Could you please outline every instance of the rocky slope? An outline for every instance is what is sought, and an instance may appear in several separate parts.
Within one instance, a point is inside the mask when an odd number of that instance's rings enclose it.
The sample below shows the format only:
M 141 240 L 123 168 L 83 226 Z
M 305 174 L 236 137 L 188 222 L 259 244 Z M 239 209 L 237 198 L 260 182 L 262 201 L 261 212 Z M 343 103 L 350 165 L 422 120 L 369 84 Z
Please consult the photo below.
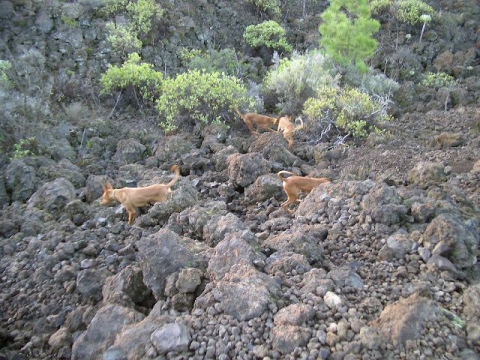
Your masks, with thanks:
M 50 358 L 97 359 L 180 358 L 442 358 L 475 359 L 478 355 L 479 308 L 477 263 L 479 238 L 478 209 L 479 151 L 478 109 L 462 108 L 446 113 L 432 112 L 415 121 L 418 127 L 437 119 L 444 125 L 429 132 L 430 142 L 412 137 L 407 132 L 381 144 L 350 147 L 331 160 L 303 160 L 295 154 L 329 154 L 321 148 L 298 144 L 291 153 L 280 135 L 268 133 L 254 139 L 247 135 L 231 137 L 224 128 L 209 127 L 198 137 L 179 135 L 164 137 L 151 131 L 149 137 L 158 137 L 156 146 L 148 151 L 138 136 L 125 139 L 111 130 L 103 147 L 93 148 L 80 167 L 65 159 L 59 164 L 40 157 L 12 161 L 5 171 L 5 185 L 16 201 L 3 210 L 1 226 L 2 319 L 3 353 L 9 358 Z M 92 174 L 91 168 L 109 164 L 102 171 L 111 171 L 112 181 L 117 187 L 136 179 L 139 185 L 168 181 L 173 162 L 181 165 L 183 176 L 168 201 L 145 210 L 132 227 L 127 225 L 125 212 L 114 207 L 106 208 L 98 204 L 103 176 Z M 334 183 L 315 189 L 298 207 L 293 216 L 278 208 L 285 197 L 275 171 L 292 168 L 300 173 L 331 176 Z M 472 131 L 462 133 L 462 143 L 438 142 L 437 136 L 457 128 L 459 122 Z M 409 124 L 407 118 L 397 124 L 399 131 Z M 118 144 L 111 152 L 107 143 Z
M 420 49 L 411 50 L 398 69 L 445 71 L 452 63 L 461 81 L 455 89 L 429 89 L 404 78 L 396 97 L 395 118 L 381 134 L 372 135 L 364 142 L 339 147 L 330 141 L 313 145 L 298 131 L 295 145 L 290 151 L 281 135 L 271 132 L 252 138 L 240 122 L 233 131 L 216 124 L 197 131 L 165 136 L 155 124 L 157 120 L 122 114 L 112 120 L 102 106 L 72 122 L 64 108 L 58 120 L 35 125 L 36 146 L 43 150 L 36 155 L 1 160 L 0 211 L 0 358 L 13 359 L 215 359 L 478 359 L 480 355 L 480 270 L 478 264 L 480 187 L 480 111 L 478 105 L 478 37 L 471 19 L 479 10 L 459 15 L 472 1 L 456 2 L 456 10 L 438 1 L 435 6 L 455 13 L 455 26 L 431 30 Z M 16 41 L 15 51 L 48 43 L 47 65 L 65 71 L 76 57 L 80 79 L 103 68 L 109 51 L 94 51 L 94 58 L 84 62 L 88 46 L 100 50 L 98 33 L 91 30 L 102 21 L 88 10 L 96 1 L 58 3 L 43 8 L 31 1 L 2 1 L 3 50 Z M 117 187 L 169 182 L 172 164 L 180 164 L 182 175 L 167 202 L 142 209 L 133 227 L 128 225 L 125 211 L 117 206 L 105 207 L 99 203 L 102 182 L 107 178 Z M 220 13 L 218 26 L 233 16 L 233 31 L 255 16 L 219 1 L 202 3 L 206 10 L 200 15 L 187 11 L 187 1 L 168 20 L 183 19 L 184 28 L 172 27 L 171 41 L 162 44 L 164 57 L 157 65 L 175 68 L 175 44 L 194 42 L 200 31 L 186 17 L 208 29 L 214 13 Z M 286 196 L 275 173 L 289 169 L 303 175 L 330 177 L 333 183 L 316 188 L 296 206 L 293 215 L 279 209 Z M 376 65 L 380 68 L 394 36 L 386 29 Z M 59 25 L 61 17 L 53 16 L 60 8 L 66 17 L 79 20 L 81 27 Z M 315 26 L 297 34 L 300 42 L 313 43 L 310 35 L 317 32 Z M 235 37 L 225 33 L 214 38 L 226 46 L 236 42 Z M 309 22 L 287 21 L 292 27 Z

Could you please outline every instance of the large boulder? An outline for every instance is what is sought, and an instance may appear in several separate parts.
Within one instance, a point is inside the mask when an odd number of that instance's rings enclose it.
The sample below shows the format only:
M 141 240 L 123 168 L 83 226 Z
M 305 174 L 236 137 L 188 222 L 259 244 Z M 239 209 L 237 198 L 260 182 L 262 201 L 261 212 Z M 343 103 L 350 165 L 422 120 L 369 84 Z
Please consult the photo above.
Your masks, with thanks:
M 419 162 L 408 174 L 408 182 L 415 184 L 421 188 L 425 189 L 433 185 L 440 185 L 447 180 L 446 175 L 444 171 L 445 166 L 441 163 L 425 162 Z
M 474 217 L 464 221 L 460 216 L 450 213 L 440 214 L 440 215 L 433 219 L 426 229 L 424 235 L 424 244 L 433 254 L 443 256 L 450 260 L 453 264 L 461 269 L 469 268 L 477 263 L 478 250 L 478 246 L 480 242 L 480 237 L 478 223 Z
M 38 180 L 35 169 L 31 166 L 26 164 L 23 160 L 18 159 L 14 159 L 6 168 L 4 177 L 6 190 L 11 194 L 11 201 L 18 201 L 23 202 L 27 201 L 36 190 Z
M 282 196 L 283 188 L 281 183 L 276 175 L 272 174 L 266 174 L 258 177 L 253 184 L 248 187 L 245 191 L 245 199 L 248 203 L 252 203 L 261 202 L 271 198 L 279 198 Z
M 150 235 L 137 242 L 138 254 L 140 268 L 142 269 L 144 281 L 146 285 L 152 292 L 157 300 L 164 298 L 166 279 L 169 275 L 183 268 L 195 266 L 195 255 L 186 245 L 180 236 L 169 230 L 163 229 L 158 232 Z
M 96 314 L 88 326 L 86 331 L 79 336 L 74 343 L 72 349 L 72 360 L 85 360 L 83 359 L 99 360 L 103 360 L 103 354 L 114 342 L 116 337 L 125 326 L 131 324 L 141 321 L 146 316 L 132 309 L 126 308 L 117 305 L 109 304 L 100 309 Z
M 260 153 L 250 153 L 246 154 L 234 154 L 229 156 L 227 161 L 228 163 L 228 173 L 229 179 L 235 186 L 246 187 L 251 184 L 260 176 L 269 173 L 271 168 L 270 162 L 263 157 Z
M 27 202 L 27 208 L 31 208 L 34 207 L 48 212 L 53 215 L 58 216 L 63 215 L 65 207 L 69 202 L 74 200 L 76 196 L 74 186 L 69 181 L 64 178 L 60 178 L 45 184 L 35 192 Z
M 386 306 L 379 317 L 374 323 L 379 332 L 384 338 L 395 346 L 405 345 L 406 341 L 420 338 L 424 330 L 427 323 L 434 320 L 439 313 L 439 309 L 434 301 L 420 296 L 417 293 L 407 298 L 402 299 L 395 303 Z
M 287 147 L 287 143 L 281 134 L 277 133 L 262 133 L 251 145 L 248 152 L 257 152 L 262 154 L 264 158 L 274 163 L 280 164 L 284 167 L 289 167 L 296 163 L 302 162 L 301 160 L 290 152 Z
M 261 316 L 268 308 L 272 301 L 280 295 L 280 284 L 270 276 L 256 270 L 250 261 L 241 259 L 237 264 L 233 265 L 228 273 L 216 285 L 211 291 L 212 295 L 220 310 L 240 321 L 246 321 Z
M 119 165 L 123 165 L 137 162 L 143 159 L 145 152 L 147 148 L 137 140 L 130 138 L 132 139 L 120 140 L 117 146 L 117 150 L 112 159 Z

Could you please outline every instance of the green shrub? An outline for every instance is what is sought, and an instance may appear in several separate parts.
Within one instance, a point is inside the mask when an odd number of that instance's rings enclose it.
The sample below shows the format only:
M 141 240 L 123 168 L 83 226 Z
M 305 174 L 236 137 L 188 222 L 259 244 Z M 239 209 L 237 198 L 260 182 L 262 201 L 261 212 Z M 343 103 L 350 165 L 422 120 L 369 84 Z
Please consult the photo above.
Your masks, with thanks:
M 292 48 L 290 44 L 288 44 L 283 27 L 273 20 L 269 20 L 257 25 L 250 25 L 246 27 L 243 37 L 248 45 L 254 48 L 264 47 L 282 52 L 288 53 L 292 52 Z
M 435 12 L 431 6 L 420 0 L 399 0 L 395 5 L 395 13 L 396 18 L 400 21 L 414 26 L 422 23 L 421 16 L 424 15 L 428 15 L 433 16 Z
M 131 21 L 131 27 L 137 34 L 142 35 L 140 34 L 146 35 L 151 31 L 152 27 L 152 23 L 154 19 L 160 19 L 163 15 L 163 11 L 156 2 L 155 0 L 138 0 L 134 2 L 129 2 L 126 6 L 127 13 L 130 15 Z
M 399 88 L 399 84 L 394 80 L 386 76 L 382 73 L 377 73 L 370 69 L 365 73 L 360 72 L 357 68 L 353 66 L 342 68 L 342 85 L 357 89 L 371 96 L 377 97 L 381 97 L 390 99 Z
M 366 136 L 369 132 L 378 130 L 377 125 L 389 119 L 389 117 L 384 109 L 373 98 L 357 89 L 349 88 L 330 87 L 326 86 L 319 90 L 317 97 L 308 99 L 304 105 L 304 113 L 309 117 L 310 121 L 307 126 L 307 131 L 311 131 L 315 134 L 323 133 L 333 125 L 339 130 L 356 138 L 361 138 Z
M 371 18 L 368 0 L 347 1 L 339 0 L 331 0 L 329 7 L 321 15 L 323 22 L 319 28 L 321 35 L 320 44 L 331 57 L 335 61 L 342 65 L 346 65 L 353 64 L 363 72 L 366 72 L 367 68 L 364 60 L 373 55 L 377 47 L 377 43 L 373 36 L 380 28 L 380 22 Z
M 120 14 L 125 14 L 128 20 L 128 24 L 124 25 L 111 22 L 107 24 L 107 28 L 108 34 L 107 39 L 112 45 L 113 50 L 119 54 L 123 55 L 136 51 L 142 47 L 142 43 L 141 39 L 146 37 L 151 33 L 154 21 L 160 19 L 163 15 L 163 11 L 156 2 L 155 0 L 138 0 L 134 1 L 126 0 L 108 0 L 104 8 L 104 12 L 108 15 Z
M 130 88 L 143 99 L 149 101 L 153 102 L 159 94 L 163 78 L 162 73 L 155 71 L 152 64 L 146 63 L 142 63 L 140 57 L 137 53 L 131 53 L 122 66 L 114 66 L 110 65 L 105 73 L 101 77 L 100 82 L 101 88 L 101 94 L 107 93 L 111 94 L 117 91 L 124 90 Z
M 129 27 L 122 25 L 118 25 L 112 22 L 106 24 L 107 35 L 107 39 L 112 46 L 112 50 L 117 54 L 123 57 L 125 55 L 140 50 L 142 46 L 141 40 L 137 37 L 136 33 L 131 31 Z
M 370 5 L 371 13 L 376 15 L 379 14 L 389 11 L 394 2 L 393 0 L 370 0 Z
M 307 99 L 316 95 L 319 89 L 325 86 L 337 86 L 340 77 L 333 75 L 330 61 L 325 56 L 318 52 L 310 52 L 304 55 L 294 54 L 291 59 L 285 59 L 281 60 L 278 66 L 269 71 L 264 80 L 264 92 L 276 95 L 280 101 L 278 106 L 283 113 L 298 113 Z
M 278 5 L 276 0 L 247 0 L 251 3 L 258 9 L 262 12 L 269 13 L 275 18 L 279 17 L 281 15 L 281 11 L 279 6 Z
M 182 125 L 192 125 L 192 123 L 199 123 L 224 122 L 233 107 L 242 107 L 247 103 L 251 103 L 253 100 L 246 98 L 247 91 L 237 78 L 215 72 L 209 73 L 197 70 L 190 70 L 173 78 L 168 78 L 163 81 L 162 92 L 156 103 L 156 109 L 163 120 L 159 125 L 167 131 L 175 129 Z M 181 117 L 188 121 L 183 123 Z
M 219 51 L 212 49 L 206 52 L 196 49 L 191 50 L 183 49 L 180 51 L 179 56 L 186 68 L 191 69 L 203 70 L 207 72 L 217 72 L 224 73 L 228 75 L 237 76 L 246 73 L 248 65 L 244 63 L 240 62 L 234 49 L 225 48 Z
M 12 67 L 12 66 L 11 62 L 4 60 L 0 60 L 0 87 L 5 87 L 7 88 L 11 86 L 11 82 L 7 73 Z
M 26 139 L 21 139 L 18 143 L 14 144 L 13 159 L 21 159 L 27 156 L 33 155 L 36 154 L 37 150 L 37 145 L 35 137 L 30 137 Z
M 426 74 L 421 82 L 422 85 L 429 87 L 435 88 L 437 89 L 443 87 L 447 87 L 455 85 L 457 82 L 453 77 L 443 72 L 438 73 L 434 73 L 430 72 Z

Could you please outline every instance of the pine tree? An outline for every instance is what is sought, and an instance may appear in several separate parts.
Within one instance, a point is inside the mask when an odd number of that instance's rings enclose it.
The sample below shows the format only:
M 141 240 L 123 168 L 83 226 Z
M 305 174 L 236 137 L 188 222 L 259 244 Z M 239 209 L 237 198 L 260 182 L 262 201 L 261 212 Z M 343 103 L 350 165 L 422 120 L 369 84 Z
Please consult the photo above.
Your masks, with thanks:
M 380 28 L 380 23 L 371 17 L 369 4 L 368 0 L 330 0 L 330 5 L 322 14 L 323 23 L 320 25 L 319 30 L 321 35 L 320 44 L 325 49 L 326 53 L 332 57 L 334 61 L 346 66 L 353 63 L 359 70 L 364 72 L 368 69 L 364 61 L 376 51 L 377 43 L 373 36 Z

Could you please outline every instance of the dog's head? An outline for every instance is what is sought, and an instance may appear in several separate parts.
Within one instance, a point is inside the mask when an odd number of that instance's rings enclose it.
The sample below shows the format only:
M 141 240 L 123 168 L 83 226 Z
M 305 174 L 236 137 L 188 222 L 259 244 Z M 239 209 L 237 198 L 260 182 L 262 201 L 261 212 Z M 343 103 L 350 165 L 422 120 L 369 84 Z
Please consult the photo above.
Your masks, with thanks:
M 111 184 L 108 181 L 103 184 L 102 185 L 103 192 L 101 200 L 101 204 L 103 205 L 107 205 L 115 201 L 115 199 L 113 195 L 113 188 Z

